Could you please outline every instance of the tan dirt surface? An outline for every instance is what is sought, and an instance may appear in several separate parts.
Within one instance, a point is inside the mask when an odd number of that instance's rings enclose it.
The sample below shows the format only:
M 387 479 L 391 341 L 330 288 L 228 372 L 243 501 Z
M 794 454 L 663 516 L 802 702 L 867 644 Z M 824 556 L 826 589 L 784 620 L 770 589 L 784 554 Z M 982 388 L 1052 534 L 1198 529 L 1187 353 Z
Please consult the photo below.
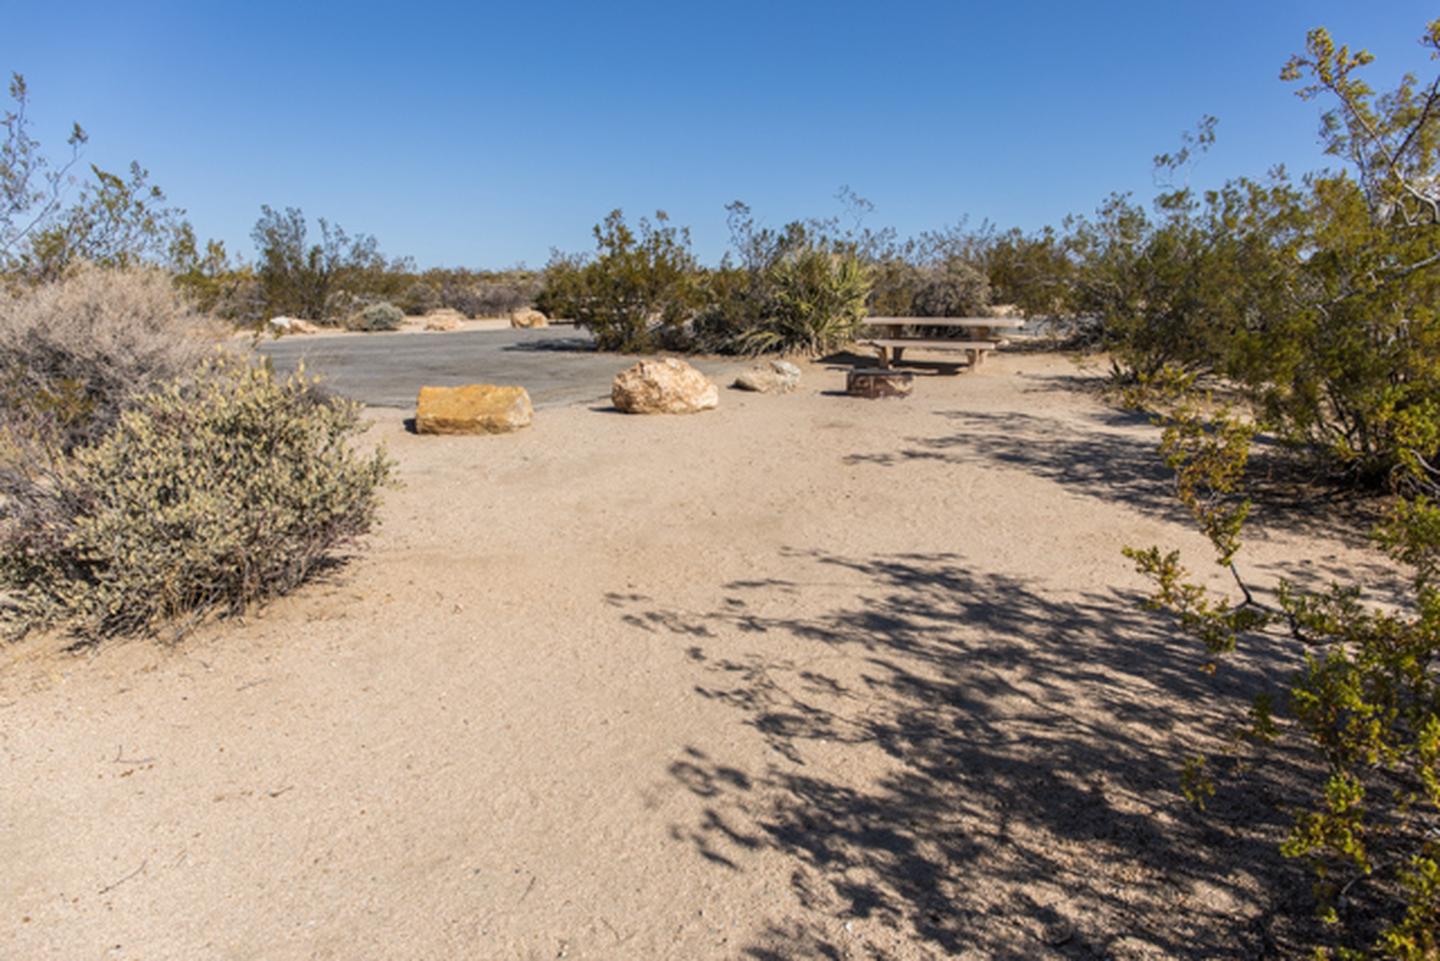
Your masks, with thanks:
M 0 959 L 234 959 L 1186 958 L 1258 956 L 1275 935 L 1277 914 L 1304 914 L 1305 874 L 1273 853 L 1282 822 L 1240 827 L 1266 798 L 1225 791 L 1203 820 L 1176 798 L 1176 769 L 1274 661 L 1242 658 L 1207 676 L 1201 655 L 1134 604 L 1142 583 L 1119 552 L 1124 545 L 1181 545 L 1195 568 L 1220 574 L 1169 498 L 1152 426 L 1098 403 L 1075 366 L 1060 356 L 999 354 L 977 374 L 918 377 L 913 398 L 875 402 L 843 396 L 844 370 L 808 364 L 798 393 L 782 397 L 723 390 L 719 410 L 683 417 L 623 416 L 595 405 L 539 411 L 530 430 L 499 437 L 419 437 L 404 430 L 405 411 L 377 411 L 373 432 L 398 459 L 405 488 L 388 493 L 381 528 L 362 559 L 245 621 L 212 624 L 177 646 L 133 640 L 74 656 L 38 639 L 0 653 Z M 1296 510 L 1255 531 L 1241 562 L 1263 579 L 1298 557 L 1312 576 L 1387 574 L 1359 537 Z

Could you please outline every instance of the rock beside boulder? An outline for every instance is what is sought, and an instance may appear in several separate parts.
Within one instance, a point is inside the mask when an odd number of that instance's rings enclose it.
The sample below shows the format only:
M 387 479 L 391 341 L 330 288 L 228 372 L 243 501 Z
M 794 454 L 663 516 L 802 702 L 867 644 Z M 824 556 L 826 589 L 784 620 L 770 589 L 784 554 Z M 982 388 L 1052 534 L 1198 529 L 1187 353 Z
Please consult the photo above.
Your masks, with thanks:
M 513 311 L 510 315 L 510 324 L 512 328 L 532 329 L 549 327 L 548 320 L 543 312 L 530 308 L 525 308 Z
M 457 310 L 447 308 L 427 313 L 424 318 L 424 330 L 428 331 L 447 332 L 459 329 L 465 317 Z
M 802 371 L 795 365 L 786 361 L 775 360 L 763 365 L 758 365 L 740 374 L 732 385 L 738 389 L 766 393 L 789 393 L 798 387 Z
M 530 425 L 533 417 L 533 409 L 528 393 L 523 387 L 479 384 L 459 387 L 421 387 L 417 401 L 415 427 L 417 434 L 494 434 L 511 432 Z
M 639 414 L 658 413 L 691 413 L 718 407 L 719 397 L 716 385 L 687 362 L 672 358 L 660 360 L 643 360 L 615 376 L 610 397 L 615 407 L 622 412 Z

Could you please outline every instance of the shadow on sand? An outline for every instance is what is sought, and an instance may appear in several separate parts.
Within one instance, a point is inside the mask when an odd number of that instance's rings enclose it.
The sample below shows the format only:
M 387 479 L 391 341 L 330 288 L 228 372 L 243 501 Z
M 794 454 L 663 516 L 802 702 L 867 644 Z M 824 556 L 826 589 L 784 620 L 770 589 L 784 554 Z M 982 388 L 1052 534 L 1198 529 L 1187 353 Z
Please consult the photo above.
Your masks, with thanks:
M 1173 476 L 1158 453 L 1159 432 L 1144 413 L 1105 408 L 1084 415 L 1091 423 L 1079 431 L 1073 421 L 1015 411 L 997 412 L 951 410 L 940 413 L 954 428 L 933 436 L 903 438 L 897 448 L 878 453 L 855 453 L 843 458 L 846 465 L 895 467 L 919 461 L 934 461 L 961 466 L 1008 466 L 1055 481 L 1068 491 L 1112 503 L 1117 502 L 1189 527 L 1194 523 L 1174 495 Z M 1296 471 L 1294 455 L 1277 445 L 1261 441 L 1255 448 L 1246 482 L 1254 505 L 1251 537 L 1264 537 L 1266 529 L 1284 529 L 1333 538 L 1353 546 L 1370 544 L 1370 533 L 1383 515 L 1384 500 L 1311 484 Z M 1352 578 L 1354 569 L 1338 566 L 1316 572 Z M 1379 563 L 1363 572 L 1368 576 L 1390 576 Z M 1035 389 L 1066 389 L 1041 385 Z
M 1307 776 L 1278 758 L 1266 767 L 1271 782 L 1223 790 L 1205 817 L 1197 815 L 1177 797 L 1177 767 L 1200 743 L 1198 730 L 1220 730 L 1238 702 L 1294 656 L 1277 650 L 1206 673 L 1199 653 L 1128 599 L 1106 592 L 1059 600 L 1018 579 L 978 572 L 959 554 L 858 558 L 794 551 L 788 566 L 811 579 L 727 583 L 716 611 L 658 609 L 636 594 L 610 597 L 623 621 L 637 630 L 673 635 L 698 672 L 695 695 L 737 711 L 770 749 L 771 761 L 758 768 L 689 745 L 668 773 L 698 798 L 704 810 L 695 823 L 673 825 L 672 835 L 718 871 L 747 872 L 760 856 L 783 856 L 800 911 L 773 920 L 744 951 L 752 959 L 953 956 L 1000 958 L 1273 957 L 1291 919 L 1307 916 L 1308 880 L 1300 866 L 1282 861 L 1275 848 L 1283 826 L 1271 809 L 1276 781 Z M 851 599 L 816 617 L 776 615 L 777 598 L 799 600 L 814 590 L 833 598 L 836 574 L 864 585 Z

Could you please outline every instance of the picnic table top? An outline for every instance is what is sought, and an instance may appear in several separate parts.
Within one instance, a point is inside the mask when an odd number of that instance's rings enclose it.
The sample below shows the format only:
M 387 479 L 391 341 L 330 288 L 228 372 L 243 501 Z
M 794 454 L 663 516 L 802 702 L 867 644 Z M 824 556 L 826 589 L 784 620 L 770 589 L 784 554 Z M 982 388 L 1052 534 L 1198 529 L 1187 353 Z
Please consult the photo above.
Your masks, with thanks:
M 862 322 L 866 325 L 879 326 L 913 326 L 1006 329 L 1021 328 L 1024 324 L 1024 320 L 1015 318 L 959 317 L 868 317 Z

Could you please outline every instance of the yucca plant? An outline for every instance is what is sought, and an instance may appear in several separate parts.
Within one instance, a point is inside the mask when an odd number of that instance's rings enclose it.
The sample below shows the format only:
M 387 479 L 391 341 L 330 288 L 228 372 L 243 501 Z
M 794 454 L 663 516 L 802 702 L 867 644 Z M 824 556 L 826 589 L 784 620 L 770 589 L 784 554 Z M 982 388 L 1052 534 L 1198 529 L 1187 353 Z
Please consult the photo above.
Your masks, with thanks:
M 809 247 L 782 259 L 772 267 L 774 293 L 769 315 L 760 326 L 743 334 L 743 347 L 752 352 L 800 353 L 815 357 L 834 350 L 853 340 L 865 316 L 866 302 L 871 286 L 871 271 L 853 253 L 836 253 L 822 247 Z

